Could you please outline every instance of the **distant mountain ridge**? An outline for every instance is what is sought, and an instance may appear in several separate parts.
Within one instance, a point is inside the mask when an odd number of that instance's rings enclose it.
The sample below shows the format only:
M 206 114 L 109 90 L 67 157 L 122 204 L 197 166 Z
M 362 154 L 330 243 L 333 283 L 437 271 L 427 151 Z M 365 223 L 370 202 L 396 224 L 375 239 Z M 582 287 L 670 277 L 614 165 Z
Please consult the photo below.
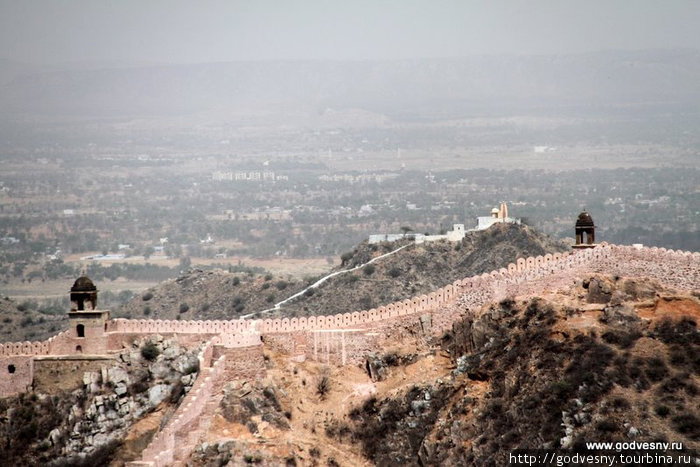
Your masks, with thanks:
M 62 116 L 153 116 L 218 111 L 244 112 L 295 107 L 319 111 L 331 108 L 360 108 L 382 113 L 398 115 L 429 103 L 444 103 L 448 112 L 479 113 L 566 106 L 624 105 L 633 103 L 691 105 L 700 102 L 700 51 L 682 49 L 629 52 L 605 52 L 577 55 L 549 56 L 481 56 L 468 58 L 383 61 L 263 61 L 102 68 L 83 65 L 70 69 L 47 71 L 9 61 L 0 61 L 0 103 L 9 115 L 48 114 Z

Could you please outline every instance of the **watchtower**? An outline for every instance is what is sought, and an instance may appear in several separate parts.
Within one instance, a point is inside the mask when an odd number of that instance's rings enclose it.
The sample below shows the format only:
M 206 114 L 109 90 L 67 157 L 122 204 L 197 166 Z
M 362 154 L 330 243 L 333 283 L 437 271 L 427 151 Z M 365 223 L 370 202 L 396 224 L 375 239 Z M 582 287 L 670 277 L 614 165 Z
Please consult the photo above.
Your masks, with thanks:
M 109 318 L 109 311 L 101 311 L 97 309 L 97 289 L 93 282 L 86 276 L 81 276 L 75 282 L 70 290 L 71 307 L 69 312 L 70 336 L 72 343 L 71 347 L 65 349 L 65 353 L 79 353 L 104 354 L 107 350 L 107 338 L 106 334 Z
M 596 246 L 595 241 L 595 226 L 592 218 L 588 212 L 584 209 L 578 216 L 575 226 L 575 231 L 576 241 L 572 248 L 592 248 Z

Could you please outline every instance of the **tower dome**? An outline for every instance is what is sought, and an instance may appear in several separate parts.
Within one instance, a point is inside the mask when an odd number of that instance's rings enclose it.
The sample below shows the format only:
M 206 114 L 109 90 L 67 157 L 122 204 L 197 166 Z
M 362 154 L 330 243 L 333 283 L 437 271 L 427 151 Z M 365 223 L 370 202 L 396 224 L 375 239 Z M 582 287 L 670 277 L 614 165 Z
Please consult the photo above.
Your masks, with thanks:
M 71 292 L 87 292 L 98 291 L 92 280 L 85 276 L 80 276 L 74 283 L 71 289 Z
M 576 222 L 576 227 L 594 227 L 594 223 L 592 218 L 589 213 L 585 210 L 580 213 Z
M 74 283 L 70 291 L 71 311 L 80 311 L 95 310 L 97 302 L 97 289 L 92 280 L 85 276 L 80 276 Z

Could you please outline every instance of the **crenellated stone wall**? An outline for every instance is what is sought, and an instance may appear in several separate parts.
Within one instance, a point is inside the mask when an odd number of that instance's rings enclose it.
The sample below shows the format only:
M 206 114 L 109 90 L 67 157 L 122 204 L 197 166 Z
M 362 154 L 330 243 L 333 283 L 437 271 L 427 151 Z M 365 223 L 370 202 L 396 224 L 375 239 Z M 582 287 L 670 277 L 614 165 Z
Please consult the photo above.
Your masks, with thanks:
M 259 346 L 262 339 L 269 346 L 299 358 L 309 358 L 340 365 L 358 361 L 368 351 L 381 347 L 385 341 L 398 336 L 413 336 L 418 328 L 423 335 L 439 336 L 467 309 L 475 309 L 489 302 L 511 296 L 537 294 L 569 285 L 580 275 L 593 272 L 629 276 L 649 277 L 669 287 L 685 290 L 697 290 L 700 284 L 700 254 L 656 248 L 608 245 L 604 244 L 594 248 L 568 253 L 522 258 L 496 271 L 456 281 L 434 292 L 368 310 L 354 311 L 335 315 L 256 320 L 245 319 L 200 321 L 112 319 L 91 331 L 95 333 L 82 339 L 76 337 L 76 330 L 72 328 L 42 342 L 24 342 L 0 344 L 0 372 L 11 363 L 4 364 L 8 357 L 60 355 L 75 355 L 77 345 L 88 343 L 92 353 L 108 353 L 120 349 L 125 339 L 148 334 L 172 335 L 184 340 L 207 338 L 212 343 L 229 349 Z M 32 374 L 29 363 L 21 363 L 22 370 L 7 375 L 0 387 L 0 397 L 26 390 Z

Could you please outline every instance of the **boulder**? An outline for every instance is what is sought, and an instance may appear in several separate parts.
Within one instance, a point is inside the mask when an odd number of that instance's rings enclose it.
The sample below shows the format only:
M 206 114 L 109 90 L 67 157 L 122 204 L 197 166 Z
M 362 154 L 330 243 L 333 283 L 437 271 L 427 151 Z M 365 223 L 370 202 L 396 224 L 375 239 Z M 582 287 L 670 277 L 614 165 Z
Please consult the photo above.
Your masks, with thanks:
M 185 354 L 180 356 L 173 362 L 173 366 L 176 370 L 182 374 L 186 374 L 193 373 L 199 370 L 199 360 L 196 355 L 190 354 L 189 355 Z
M 108 369 L 108 381 L 114 385 L 119 384 L 117 383 L 124 382 L 129 383 L 129 377 L 127 372 L 123 369 L 119 367 L 113 367 Z
M 169 396 L 172 388 L 170 385 L 164 384 L 159 384 L 150 388 L 148 392 L 148 398 L 149 402 L 153 407 L 158 405 Z

